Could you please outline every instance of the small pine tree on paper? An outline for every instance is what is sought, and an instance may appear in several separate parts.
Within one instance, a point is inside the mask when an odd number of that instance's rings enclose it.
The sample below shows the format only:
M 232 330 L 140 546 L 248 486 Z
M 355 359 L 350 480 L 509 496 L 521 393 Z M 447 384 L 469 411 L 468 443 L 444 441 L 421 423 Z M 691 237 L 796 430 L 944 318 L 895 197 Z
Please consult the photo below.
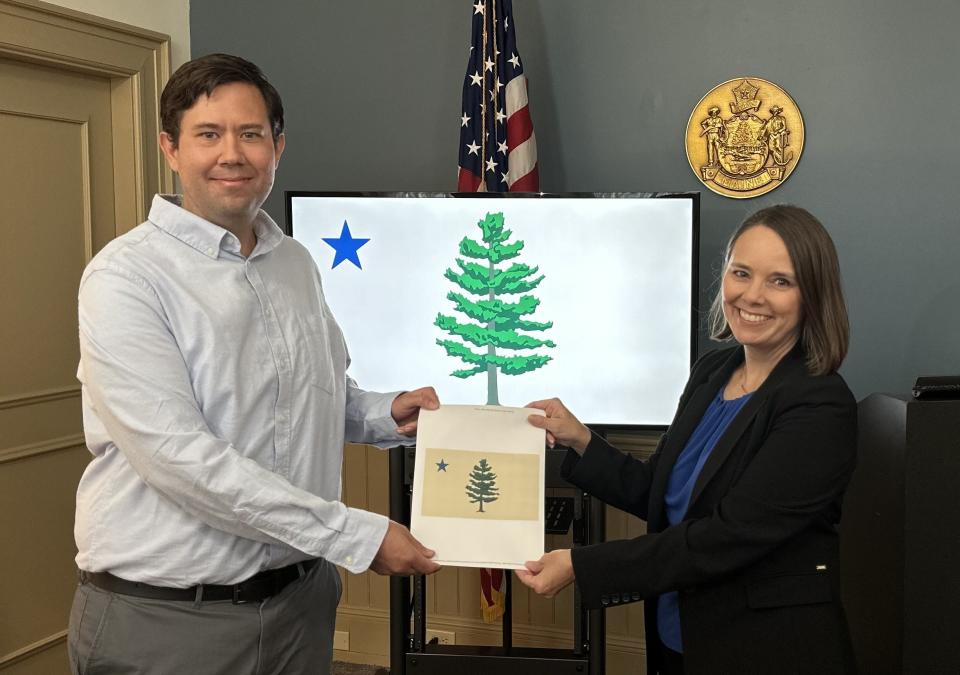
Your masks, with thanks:
M 498 500 L 499 489 L 495 485 L 497 475 L 492 472 L 492 468 L 484 457 L 483 457 L 470 474 L 470 480 L 466 487 L 466 492 L 470 502 L 479 504 L 478 512 L 484 512 L 483 505 Z
M 509 352 L 556 346 L 552 340 L 538 338 L 523 333 L 547 331 L 554 322 L 536 322 L 524 318 L 534 313 L 540 303 L 539 299 L 529 293 L 544 279 L 544 275 L 537 276 L 539 268 L 516 262 L 505 268 L 500 265 L 519 256 L 524 246 L 523 240 L 507 243 L 513 232 L 504 228 L 504 213 L 489 214 L 477 224 L 483 234 L 480 242 L 464 236 L 459 245 L 458 272 L 448 267 L 444 276 L 474 298 L 452 290 L 446 298 L 453 302 L 456 311 L 470 320 L 463 322 L 439 312 L 434 324 L 459 340 L 438 338 L 436 343 L 444 348 L 448 356 L 460 358 L 468 367 L 454 371 L 450 374 L 461 379 L 483 373 L 487 373 L 487 405 L 499 405 L 497 374 L 518 375 L 535 370 L 547 364 L 553 358 L 544 354 L 503 354 Z M 502 296 L 521 296 L 514 301 L 504 301 Z M 484 261 L 478 263 L 463 258 Z

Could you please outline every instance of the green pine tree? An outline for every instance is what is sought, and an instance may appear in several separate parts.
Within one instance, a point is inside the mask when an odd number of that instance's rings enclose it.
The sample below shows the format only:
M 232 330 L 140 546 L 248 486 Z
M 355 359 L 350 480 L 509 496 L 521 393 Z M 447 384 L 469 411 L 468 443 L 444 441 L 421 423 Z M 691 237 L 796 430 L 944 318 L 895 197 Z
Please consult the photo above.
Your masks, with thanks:
M 492 472 L 492 468 L 488 463 L 483 457 L 470 474 L 470 481 L 466 486 L 466 492 L 470 502 L 479 504 L 478 512 L 484 512 L 483 505 L 497 500 L 499 491 L 495 484 L 497 475 Z
M 529 350 L 541 347 L 556 347 L 553 341 L 525 335 L 520 332 L 545 331 L 553 326 L 553 322 L 535 322 L 523 318 L 535 312 L 541 301 L 527 292 L 536 288 L 544 278 L 543 274 L 536 276 L 539 268 L 516 262 L 503 269 L 501 263 L 516 258 L 525 246 L 522 240 L 506 243 L 513 232 L 504 228 L 504 213 L 489 214 L 477 224 L 482 232 L 482 241 L 476 241 L 464 236 L 459 245 L 459 253 L 466 258 L 483 261 L 483 265 L 457 257 L 458 272 L 448 267 L 444 276 L 475 298 L 451 290 L 446 297 L 454 303 L 455 310 L 472 321 L 463 322 L 439 312 L 434 324 L 460 340 L 436 339 L 448 355 L 460 358 L 469 366 L 451 373 L 455 377 L 464 378 L 483 373 L 487 374 L 487 405 L 499 405 L 497 378 L 498 370 L 507 375 L 517 375 L 538 369 L 553 359 L 549 355 L 533 354 L 502 355 L 503 351 Z M 503 301 L 500 296 L 521 295 L 514 302 Z

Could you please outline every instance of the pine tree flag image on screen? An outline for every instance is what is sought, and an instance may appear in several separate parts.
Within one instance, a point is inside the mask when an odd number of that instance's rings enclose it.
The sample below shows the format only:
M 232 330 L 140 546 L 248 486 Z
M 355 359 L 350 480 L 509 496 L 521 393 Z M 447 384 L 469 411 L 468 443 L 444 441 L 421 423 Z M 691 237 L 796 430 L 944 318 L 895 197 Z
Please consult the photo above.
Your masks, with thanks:
M 465 192 L 526 192 L 539 190 L 536 144 L 528 102 L 526 76 L 517 50 L 511 0 L 477 0 L 473 5 L 471 50 L 463 86 L 459 162 L 458 190 Z M 484 621 L 491 624 L 505 613 L 506 577 L 503 571 L 483 568 L 481 572 L 481 608 Z
M 536 143 L 528 102 L 527 81 L 517 48 L 511 0 L 477 0 L 472 6 L 472 42 L 463 88 L 459 159 L 458 190 L 462 192 L 534 192 L 539 190 Z
M 521 406 L 545 398 L 559 396 L 581 421 L 599 430 L 663 430 L 672 418 L 697 351 L 699 196 L 695 193 L 583 193 L 559 195 L 538 192 L 358 193 L 287 192 L 288 232 L 313 255 L 326 304 L 324 313 L 335 319 L 349 348 L 349 376 L 367 391 L 403 391 L 415 383 L 433 384 L 443 404 Z M 504 607 L 507 574 L 485 572 L 479 591 L 482 608 Z M 491 553 L 508 530 L 492 528 L 483 536 Z M 486 557 L 492 567 L 503 567 L 500 557 Z M 481 613 L 495 622 L 497 609 Z

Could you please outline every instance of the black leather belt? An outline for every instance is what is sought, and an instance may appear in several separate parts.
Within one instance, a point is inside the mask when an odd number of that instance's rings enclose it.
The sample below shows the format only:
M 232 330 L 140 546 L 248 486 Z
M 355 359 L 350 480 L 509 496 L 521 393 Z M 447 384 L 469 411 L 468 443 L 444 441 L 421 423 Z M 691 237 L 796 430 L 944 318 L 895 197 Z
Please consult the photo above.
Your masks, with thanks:
M 281 568 L 263 571 L 240 583 L 231 585 L 199 585 L 187 588 L 162 587 L 126 580 L 106 572 L 91 573 L 80 570 L 80 579 L 82 583 L 90 583 L 106 591 L 138 597 L 176 601 L 203 601 L 230 600 L 235 604 L 259 602 L 277 594 L 289 584 L 304 575 L 318 563 L 320 559 L 312 559 Z

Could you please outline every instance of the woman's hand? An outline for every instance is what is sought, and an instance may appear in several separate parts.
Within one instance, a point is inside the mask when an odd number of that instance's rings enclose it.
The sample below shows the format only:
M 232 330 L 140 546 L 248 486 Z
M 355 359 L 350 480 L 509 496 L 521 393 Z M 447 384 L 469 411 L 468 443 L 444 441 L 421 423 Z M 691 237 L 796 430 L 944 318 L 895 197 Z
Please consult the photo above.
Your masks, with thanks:
M 545 429 L 547 433 L 547 445 L 553 449 L 557 442 L 574 449 L 578 454 L 582 455 L 591 439 L 591 433 L 564 405 L 558 398 L 531 402 L 525 407 L 541 409 L 545 412 L 546 416 L 532 415 L 527 418 L 533 426 Z
M 520 581 L 540 595 L 551 598 L 568 585 L 575 580 L 570 549 L 559 549 L 547 553 L 537 561 L 529 561 L 525 563 L 526 569 L 515 570 L 516 575 Z

